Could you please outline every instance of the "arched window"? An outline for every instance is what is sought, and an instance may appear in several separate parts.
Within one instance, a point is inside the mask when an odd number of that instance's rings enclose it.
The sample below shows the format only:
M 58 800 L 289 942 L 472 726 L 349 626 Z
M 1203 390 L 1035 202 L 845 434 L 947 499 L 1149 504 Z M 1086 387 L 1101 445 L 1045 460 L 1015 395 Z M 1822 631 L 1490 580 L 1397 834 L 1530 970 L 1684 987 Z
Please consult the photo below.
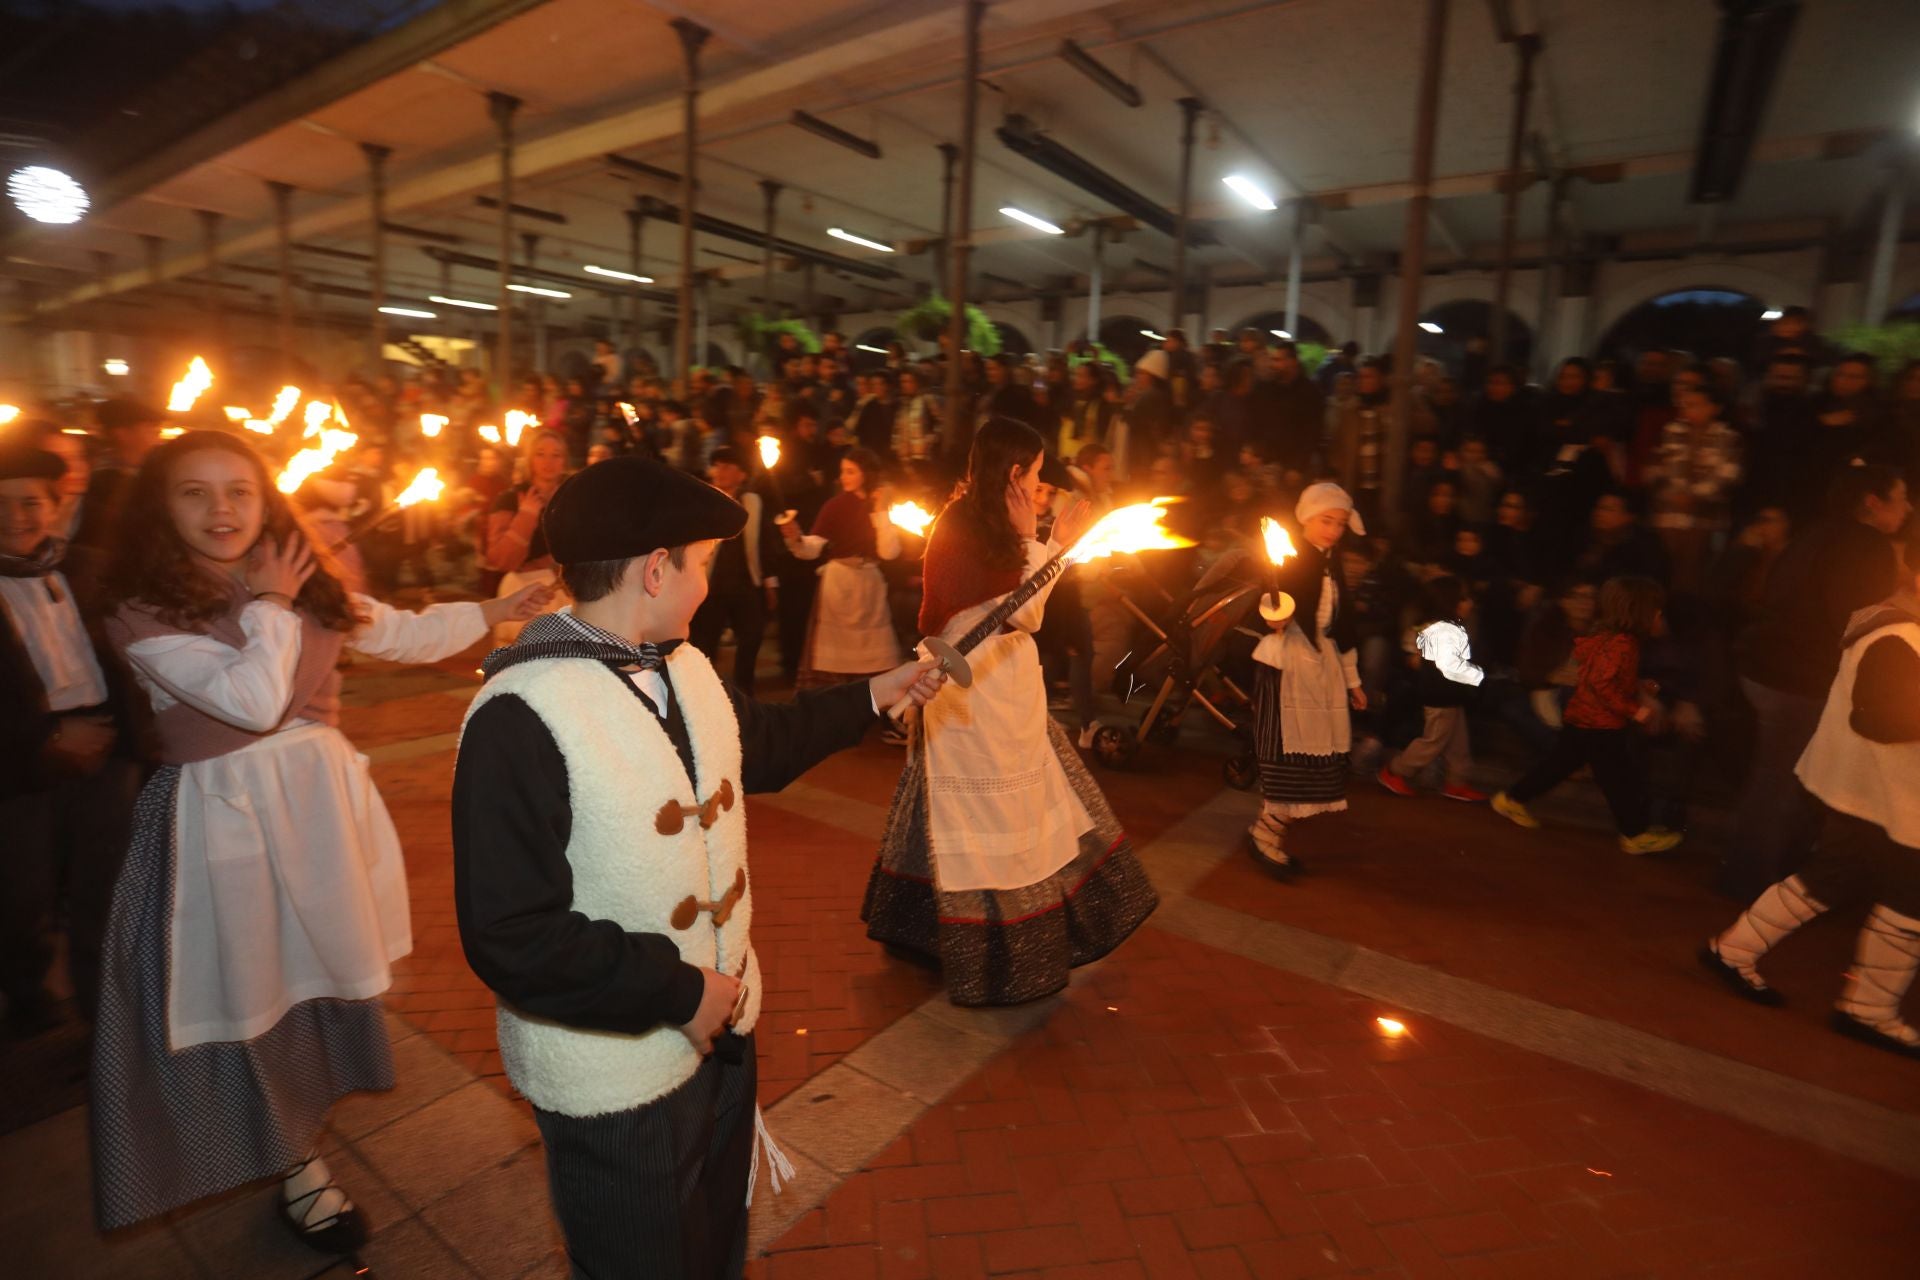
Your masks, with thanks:
M 1228 331 L 1229 340 L 1236 341 L 1241 330 L 1251 328 L 1261 332 L 1271 341 L 1278 339 L 1284 334 L 1296 342 L 1328 347 L 1333 345 L 1330 333 L 1318 322 L 1303 314 L 1297 317 L 1295 328 L 1289 332 L 1286 327 L 1286 317 L 1284 311 L 1267 311 L 1249 317 L 1241 321 Z
M 1156 328 L 1147 320 L 1134 315 L 1116 315 L 1103 318 L 1095 341 L 1131 365 L 1149 350 L 1160 346 L 1165 332 Z
M 849 350 L 849 364 L 853 372 L 860 374 L 873 372 L 885 368 L 888 344 L 899 340 L 894 328 L 882 326 L 863 331 L 853 340 Z
M 1420 355 L 1438 359 L 1449 372 L 1461 378 L 1468 390 L 1475 390 L 1488 365 L 1493 362 L 1489 349 L 1494 313 L 1493 304 L 1478 299 L 1463 299 L 1433 307 L 1420 317 L 1417 348 Z M 1509 309 L 1506 362 L 1526 370 L 1531 359 L 1533 340 L 1531 325 Z
M 1011 325 L 1000 321 L 994 321 L 993 325 L 999 335 L 1001 344 L 1001 353 L 1018 357 L 1031 353 L 1034 349 L 1030 341 L 1023 332 Z
M 1741 291 L 1703 286 L 1668 292 L 1649 299 L 1622 315 L 1604 334 L 1595 348 L 1597 356 L 1631 361 L 1642 352 L 1654 349 L 1680 349 L 1700 358 L 1731 357 L 1744 360 L 1752 354 L 1768 308 L 1766 301 Z

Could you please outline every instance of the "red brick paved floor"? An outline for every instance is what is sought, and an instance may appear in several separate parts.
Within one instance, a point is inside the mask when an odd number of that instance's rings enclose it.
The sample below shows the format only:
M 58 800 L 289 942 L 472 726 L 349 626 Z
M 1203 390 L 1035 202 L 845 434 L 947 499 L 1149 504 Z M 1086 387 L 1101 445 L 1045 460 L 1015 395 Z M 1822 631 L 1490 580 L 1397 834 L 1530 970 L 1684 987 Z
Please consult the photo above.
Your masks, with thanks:
M 1920 1112 L 1920 1074 L 1914 1064 L 1830 1033 L 1824 1025 L 1865 909 L 1816 922 L 1768 958 L 1767 973 L 1793 1002 L 1784 1009 L 1761 1009 L 1726 994 L 1694 961 L 1699 942 L 1729 923 L 1739 909 L 1708 890 L 1717 853 L 1704 845 L 1655 859 L 1623 856 L 1605 833 L 1567 828 L 1524 832 L 1485 810 L 1432 797 L 1394 799 L 1368 780 L 1355 779 L 1349 812 L 1301 822 L 1290 840 L 1312 872 L 1292 885 L 1276 885 L 1246 858 L 1227 859 L 1196 888 L 1194 895 L 1269 919 L 1340 938 L 1493 986 L 1614 1021 L 1891 1107 Z
M 979 1277 L 1285 1277 L 1337 1275 L 1492 1277 L 1905 1276 L 1900 1254 L 1920 1246 L 1915 1184 L 1604 1077 L 1409 1015 L 1406 1037 L 1386 1038 L 1373 1018 L 1396 1011 L 1147 927 L 1066 998 L 1063 1008 L 939 1105 L 786 1235 L 748 1273 L 759 1280 Z

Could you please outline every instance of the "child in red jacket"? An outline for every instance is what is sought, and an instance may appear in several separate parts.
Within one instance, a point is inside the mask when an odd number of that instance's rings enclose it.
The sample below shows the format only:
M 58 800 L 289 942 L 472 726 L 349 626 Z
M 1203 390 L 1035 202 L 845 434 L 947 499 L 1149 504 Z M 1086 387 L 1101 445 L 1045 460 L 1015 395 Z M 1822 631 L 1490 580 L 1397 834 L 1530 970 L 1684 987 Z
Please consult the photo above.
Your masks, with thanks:
M 1540 826 L 1526 804 L 1563 782 L 1583 765 L 1589 765 L 1618 826 L 1621 850 L 1633 854 L 1664 852 L 1681 843 L 1680 833 L 1649 825 L 1648 766 L 1633 729 L 1653 716 L 1653 704 L 1644 702 L 1638 672 L 1641 644 L 1663 625 L 1664 592 L 1658 584 L 1647 578 L 1619 577 L 1603 584 L 1597 618 L 1590 633 L 1575 640 L 1574 656 L 1579 668 L 1575 689 L 1563 713 L 1563 728 L 1546 755 L 1519 781 L 1493 798 L 1492 809 L 1517 825 L 1532 829 Z

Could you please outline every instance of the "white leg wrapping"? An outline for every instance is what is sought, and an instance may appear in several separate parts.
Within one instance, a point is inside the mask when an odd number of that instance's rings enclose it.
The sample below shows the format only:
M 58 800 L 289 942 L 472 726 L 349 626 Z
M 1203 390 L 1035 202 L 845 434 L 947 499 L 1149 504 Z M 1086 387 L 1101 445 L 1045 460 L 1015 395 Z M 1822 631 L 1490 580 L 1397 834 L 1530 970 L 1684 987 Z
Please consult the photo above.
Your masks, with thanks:
M 1261 813 L 1248 829 L 1250 836 L 1261 855 L 1277 863 L 1285 863 L 1290 861 L 1284 851 L 1286 820 L 1272 803 L 1263 801 Z
M 1893 911 L 1883 905 L 1875 905 L 1857 939 L 1855 959 L 1837 1008 L 1843 1013 L 1906 1045 L 1920 1046 L 1920 1031 L 1901 1019 L 1900 1004 L 1920 968 L 1920 921 Z
M 1768 887 L 1733 924 L 1709 943 L 1716 954 L 1758 990 L 1766 990 L 1766 984 L 1757 971 L 1757 962 L 1779 941 L 1827 910 L 1827 906 L 1811 896 L 1798 876 L 1791 876 Z
M 750 1207 L 753 1202 L 761 1156 L 764 1151 L 769 1169 L 770 1184 L 774 1195 L 780 1194 L 784 1186 L 792 1181 L 795 1175 L 795 1169 L 792 1163 L 776 1145 L 766 1124 L 763 1113 L 756 1103 L 754 1122 L 755 1130 L 754 1147 L 746 1194 L 746 1204 Z

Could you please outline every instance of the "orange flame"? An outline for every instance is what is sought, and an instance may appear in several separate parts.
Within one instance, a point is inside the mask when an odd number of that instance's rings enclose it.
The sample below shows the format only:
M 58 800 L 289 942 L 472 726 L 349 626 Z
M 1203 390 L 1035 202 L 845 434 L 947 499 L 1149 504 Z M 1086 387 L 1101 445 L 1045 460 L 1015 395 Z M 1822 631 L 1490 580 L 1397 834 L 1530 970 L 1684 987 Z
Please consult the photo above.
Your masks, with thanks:
M 294 454 L 276 479 L 276 487 L 283 493 L 291 495 L 310 477 L 324 471 L 331 466 L 339 454 L 357 444 L 358 436 L 349 431 L 328 428 L 324 429 L 309 428 L 309 435 L 318 434 L 318 442 Z M 315 401 L 312 405 L 320 405 L 324 402 Z M 310 404 L 309 422 L 312 417 Z
M 489 443 L 497 445 L 502 443 L 502 438 L 500 430 L 497 426 L 490 424 L 478 426 L 477 433 L 481 439 Z
M 764 469 L 771 471 L 777 466 L 781 455 L 781 447 L 778 439 L 770 435 L 761 435 L 757 440 L 758 453 Z
M 1267 556 L 1274 567 L 1278 567 L 1297 553 L 1295 548 L 1285 527 L 1271 517 L 1262 517 L 1261 530 Z
M 518 410 L 508 410 L 505 419 L 505 442 L 510 446 L 518 447 L 525 431 L 531 429 L 537 430 L 542 424 L 540 418 L 530 413 Z
M 200 396 L 213 385 L 214 378 L 208 365 L 201 356 L 193 356 L 182 378 L 173 385 L 167 407 L 169 412 L 186 412 L 191 410 Z
M 419 418 L 422 435 L 427 438 L 436 438 L 450 422 L 450 418 L 445 415 L 429 413 L 421 413 Z
M 888 515 L 891 523 L 901 529 L 919 536 L 924 536 L 934 517 L 916 502 L 906 501 L 889 506 Z
M 424 501 L 433 501 L 441 496 L 445 488 L 445 482 L 440 479 L 435 468 L 427 467 L 418 473 L 394 501 L 394 506 L 402 508 L 410 507 Z
M 1149 502 L 1118 508 L 1101 518 L 1066 554 L 1067 563 L 1078 565 L 1110 555 L 1194 546 L 1192 541 L 1164 528 L 1164 519 L 1173 499 L 1156 498 Z

